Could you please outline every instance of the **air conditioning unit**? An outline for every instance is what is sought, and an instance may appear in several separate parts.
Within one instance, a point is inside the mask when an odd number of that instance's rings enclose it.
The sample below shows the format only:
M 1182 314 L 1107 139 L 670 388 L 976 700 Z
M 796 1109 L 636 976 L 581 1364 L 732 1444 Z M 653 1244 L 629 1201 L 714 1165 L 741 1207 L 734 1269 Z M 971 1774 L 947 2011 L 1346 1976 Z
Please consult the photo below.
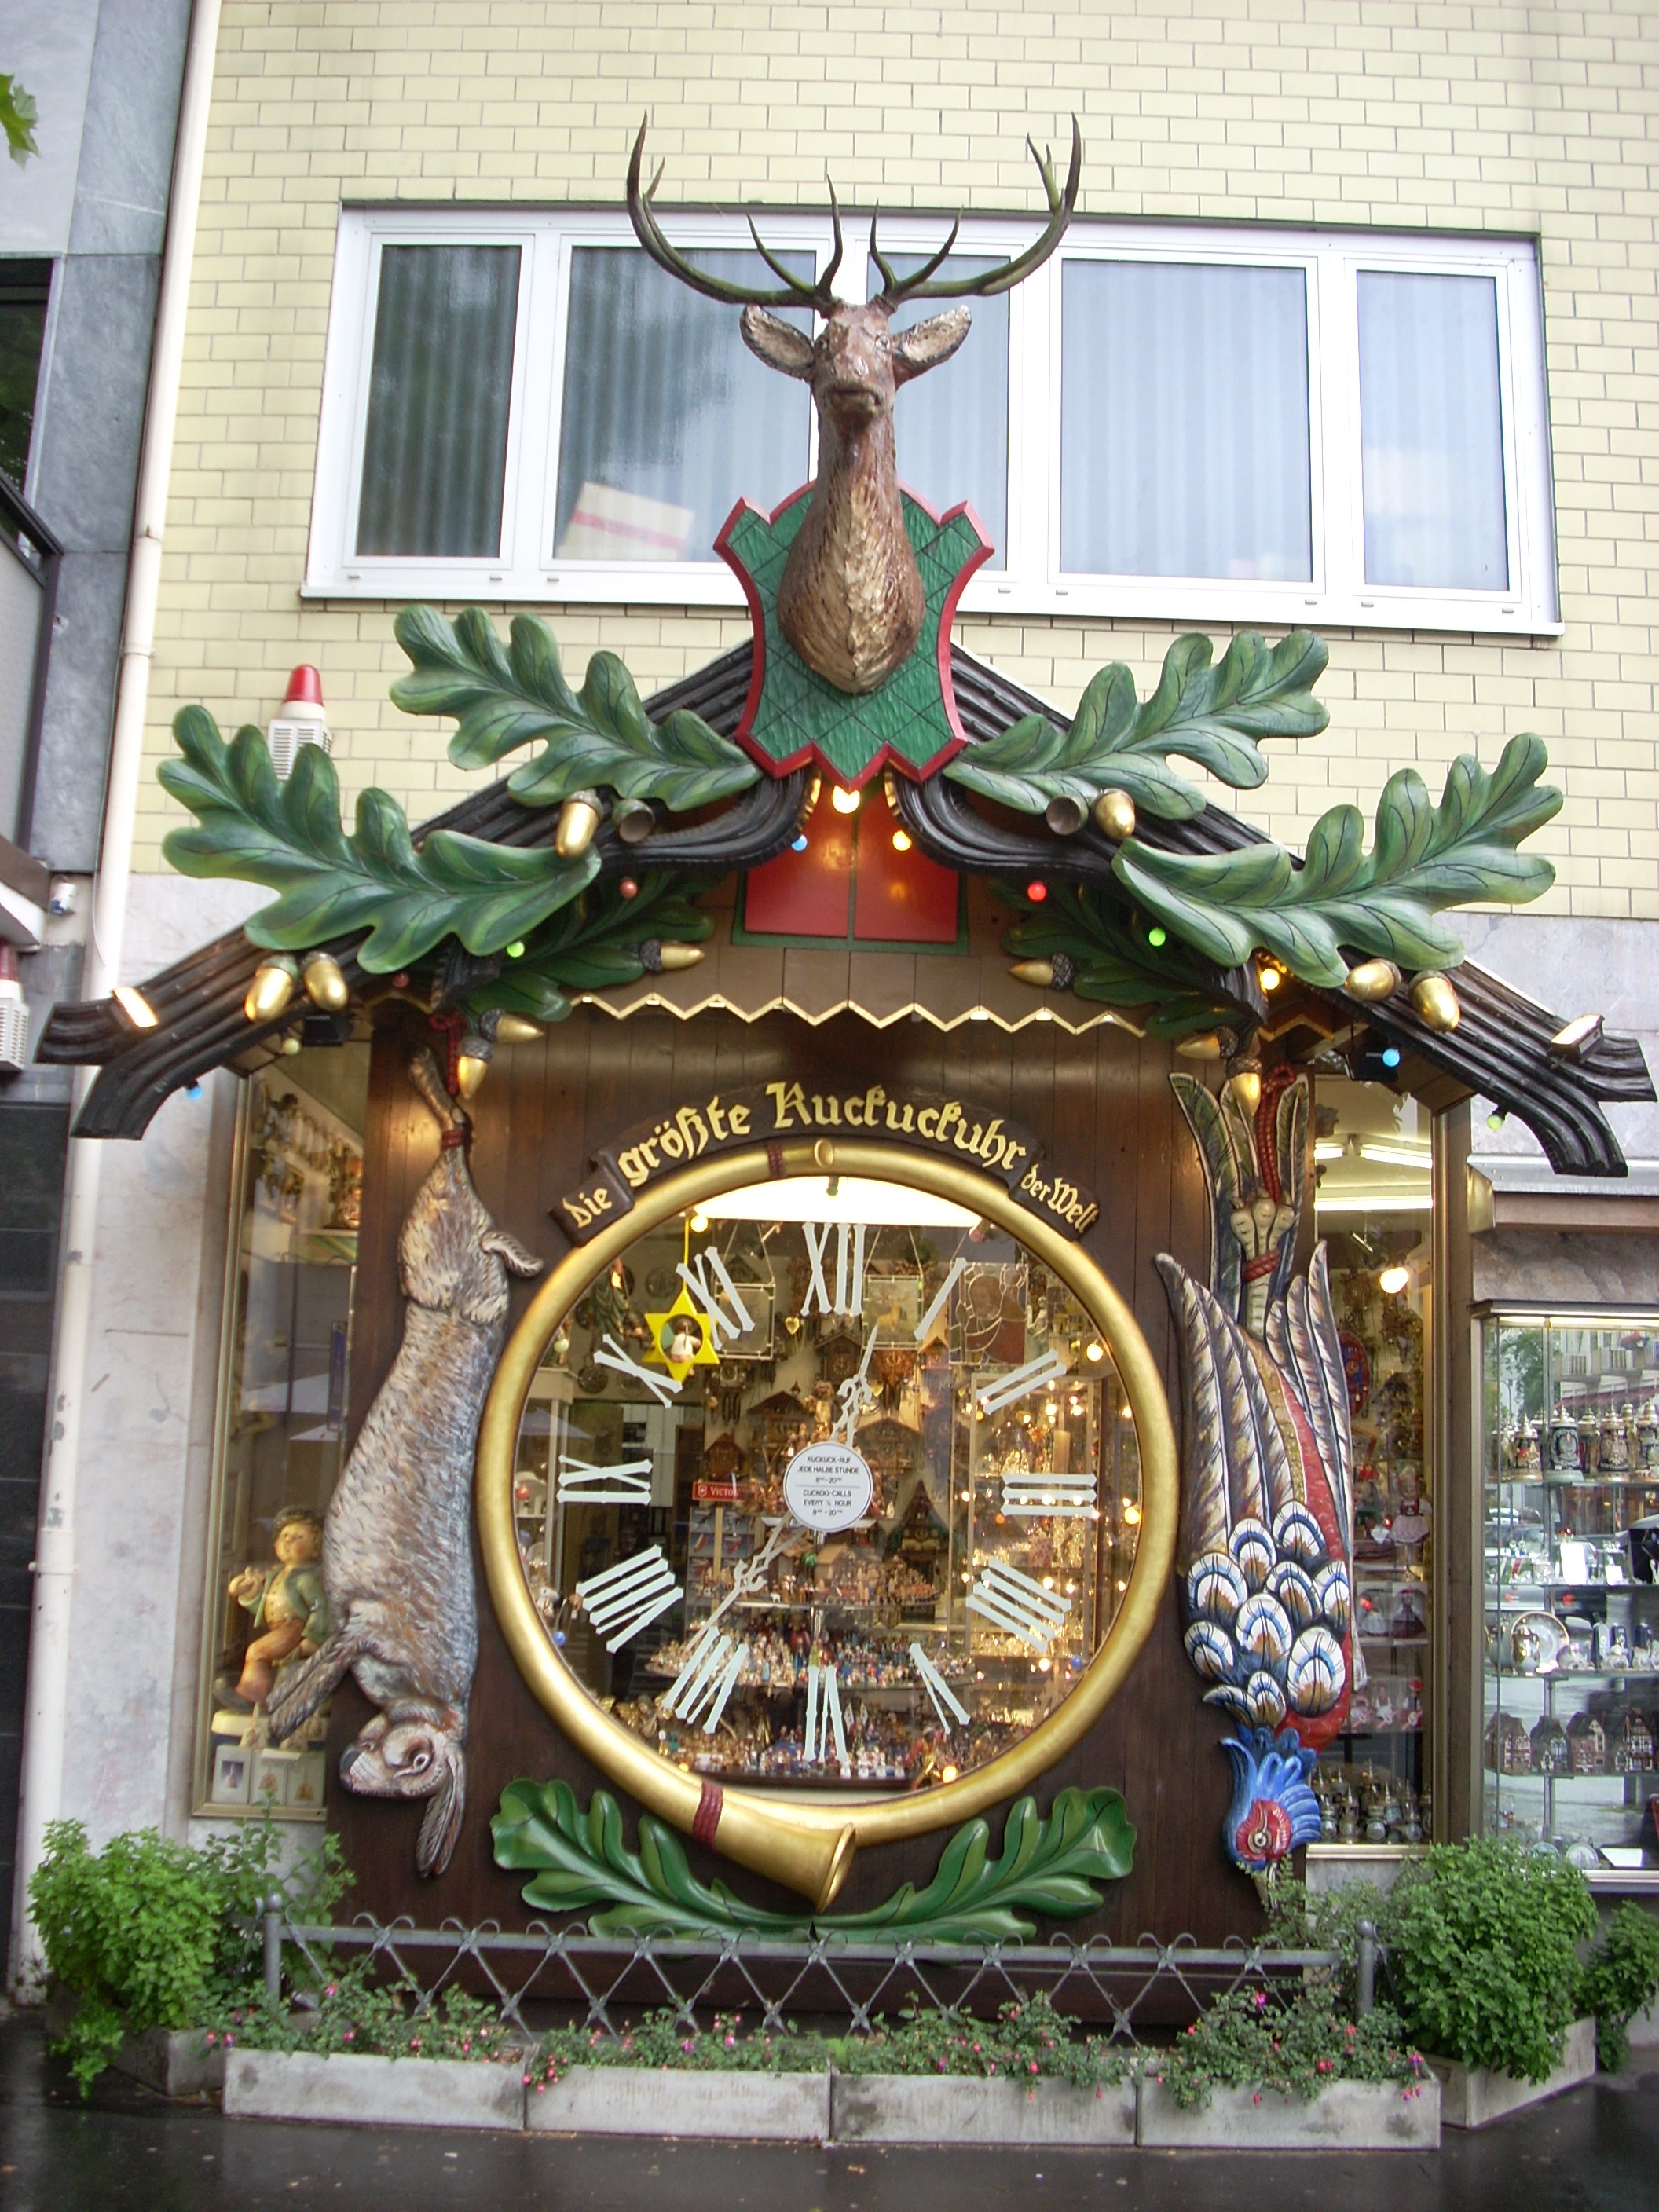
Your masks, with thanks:
M 288 693 L 278 714 L 267 726 L 268 745 L 277 781 L 287 781 L 302 747 L 319 744 L 325 752 L 331 753 L 332 736 L 325 723 L 319 671 L 307 664 L 294 669 L 288 684 Z

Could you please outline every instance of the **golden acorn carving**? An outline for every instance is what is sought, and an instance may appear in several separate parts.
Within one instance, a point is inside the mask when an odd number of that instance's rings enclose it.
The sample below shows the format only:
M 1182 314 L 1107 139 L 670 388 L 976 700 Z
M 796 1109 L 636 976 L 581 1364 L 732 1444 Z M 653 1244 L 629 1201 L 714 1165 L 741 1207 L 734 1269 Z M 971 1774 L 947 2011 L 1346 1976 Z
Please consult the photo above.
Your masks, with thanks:
M 1343 987 L 1347 995 L 1363 1003 L 1378 1003 L 1392 996 L 1399 988 L 1402 980 L 1401 972 L 1395 963 L 1384 958 L 1374 958 L 1358 963 L 1347 972 Z
M 1457 1027 L 1461 1019 L 1461 1007 L 1454 986 L 1447 976 L 1435 970 L 1420 975 L 1412 983 L 1410 995 L 1412 1006 L 1427 1027 L 1438 1032 L 1449 1032 Z
M 1014 978 L 1031 987 L 1041 989 L 1052 988 L 1054 981 L 1054 973 L 1052 962 L 1045 958 L 1031 958 L 1011 965 L 1010 973 Z
M 350 991 L 339 965 L 329 953 L 320 951 L 311 953 L 303 963 L 302 978 L 304 991 L 313 1005 L 323 1011 L 335 1013 L 344 1010 L 349 1003 Z
M 1117 788 L 1103 791 L 1096 800 L 1092 810 L 1095 822 L 1106 836 L 1119 843 L 1134 836 L 1137 824 L 1137 815 L 1133 801 L 1127 793 Z
M 541 1025 L 524 1017 L 503 1012 L 498 1017 L 494 1026 L 494 1036 L 496 1042 L 509 1045 L 533 1042 L 542 1037 L 544 1032 Z
M 562 806 L 554 841 L 556 852 L 562 859 L 580 857 L 589 848 L 602 817 L 601 802 L 596 791 L 584 790 L 569 796 Z
M 256 969 L 244 1001 L 244 1012 L 250 1023 L 261 1024 L 274 1020 L 283 1012 L 293 998 L 300 980 L 298 964 L 285 954 L 265 957 Z

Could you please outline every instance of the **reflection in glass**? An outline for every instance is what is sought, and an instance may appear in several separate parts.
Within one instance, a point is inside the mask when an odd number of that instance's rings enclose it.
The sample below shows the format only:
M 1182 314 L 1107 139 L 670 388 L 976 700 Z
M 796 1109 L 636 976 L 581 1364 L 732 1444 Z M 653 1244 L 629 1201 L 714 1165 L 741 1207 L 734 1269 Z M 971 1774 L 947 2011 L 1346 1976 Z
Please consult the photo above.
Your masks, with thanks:
M 500 550 L 520 253 L 518 246 L 386 246 L 382 248 L 357 537 L 359 555 L 495 556 Z
M 741 495 L 773 507 L 808 477 L 810 398 L 806 385 L 765 366 L 744 345 L 736 307 L 702 298 L 635 249 L 581 247 L 573 254 L 565 357 L 555 553 L 558 559 L 647 562 L 713 560 L 713 538 Z M 755 252 L 689 252 L 691 263 L 729 282 L 773 290 L 778 281 Z M 812 279 L 813 256 L 799 251 L 776 257 L 793 274 Z M 774 310 L 805 331 L 812 327 L 809 313 Z
M 958 1206 L 886 1183 L 837 1191 L 820 1179 L 772 1184 L 709 1202 L 697 1233 L 678 1217 L 640 1238 L 571 1311 L 533 1380 L 518 1442 L 514 1504 L 521 1562 L 547 1632 L 587 1689 L 646 1741 L 686 1769 L 728 1778 L 899 1791 L 948 1780 L 1004 1753 L 1059 1705 L 1107 1634 L 1133 1569 L 1141 1518 L 1137 1433 L 1113 1362 L 1073 1293 L 1021 1245 Z M 850 1438 L 864 1466 L 843 1525 L 817 1530 L 790 1512 L 791 1464 L 805 1447 Z M 628 1374 L 606 1356 L 606 1335 L 638 1364 Z
M 1306 283 L 1303 270 L 1066 260 L 1062 273 L 1061 568 L 1072 573 L 1302 581 L 1312 578 Z
M 986 568 L 1004 568 L 1006 558 L 1009 306 L 1006 295 L 967 301 L 974 319 L 968 340 L 951 360 L 904 386 L 895 415 L 901 481 L 940 513 L 967 499 L 996 550 Z M 1006 258 L 955 254 L 941 266 L 940 277 L 961 281 L 979 276 Z M 934 299 L 915 301 L 894 313 L 891 328 L 897 332 L 950 307 L 950 301 Z M 891 253 L 886 258 L 902 277 L 922 265 L 927 256 Z M 879 291 L 883 279 L 872 262 L 869 280 L 872 297 Z
M 213 1808 L 316 1819 L 324 1808 L 326 1706 L 278 1748 L 270 1746 L 264 1712 L 287 1670 L 302 1664 L 328 1632 L 320 1562 L 323 1516 L 344 1462 L 348 1360 L 361 1203 L 368 1048 L 348 1047 L 301 1054 L 249 1079 L 241 1215 L 231 1286 L 233 1336 L 217 1484 L 216 1543 L 205 1653 L 206 1735 L 200 1795 Z
M 1508 587 L 1496 281 L 1487 276 L 1363 271 L 1358 279 L 1366 577 L 1373 584 L 1498 591 Z

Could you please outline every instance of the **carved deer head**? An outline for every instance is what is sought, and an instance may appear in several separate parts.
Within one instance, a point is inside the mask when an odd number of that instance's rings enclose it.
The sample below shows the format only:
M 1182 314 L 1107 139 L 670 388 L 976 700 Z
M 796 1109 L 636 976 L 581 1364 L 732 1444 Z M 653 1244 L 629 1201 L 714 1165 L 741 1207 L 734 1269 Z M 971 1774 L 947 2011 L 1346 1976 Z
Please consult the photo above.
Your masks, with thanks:
M 1041 236 L 1023 254 L 970 280 L 947 280 L 937 275 L 956 243 L 959 216 L 943 246 L 910 276 L 901 278 L 878 248 L 873 216 L 869 251 L 883 278 L 883 291 L 866 304 L 842 302 L 830 289 L 844 254 L 841 218 L 830 188 L 835 250 L 823 274 L 811 284 L 791 274 L 750 225 L 757 249 L 781 284 L 760 291 L 726 283 L 687 262 L 664 237 L 652 204 L 662 169 L 641 189 L 645 125 L 634 145 L 628 176 L 628 210 L 640 242 L 659 264 L 704 296 L 741 307 L 743 338 L 763 362 L 810 383 L 819 423 L 819 460 L 807 515 L 790 549 L 779 592 L 778 618 L 785 635 L 806 665 L 842 691 L 860 695 L 877 690 L 915 648 L 924 615 L 923 588 L 900 501 L 892 410 L 899 386 L 951 358 L 968 335 L 971 311 L 961 305 L 896 334 L 890 326 L 896 310 L 912 300 L 994 295 L 1011 289 L 1051 255 L 1073 217 L 1081 178 L 1081 136 L 1073 117 L 1071 166 L 1062 191 L 1048 158 L 1031 149 L 1043 180 L 1049 218 Z M 810 308 L 824 325 L 811 337 L 769 310 L 789 306 Z

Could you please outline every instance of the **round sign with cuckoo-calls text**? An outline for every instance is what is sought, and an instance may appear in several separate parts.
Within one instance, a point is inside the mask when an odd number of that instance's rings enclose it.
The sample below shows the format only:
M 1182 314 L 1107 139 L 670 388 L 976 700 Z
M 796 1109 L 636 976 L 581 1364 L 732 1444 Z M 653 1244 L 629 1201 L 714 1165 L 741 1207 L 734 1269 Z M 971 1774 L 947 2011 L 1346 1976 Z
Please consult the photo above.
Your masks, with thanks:
M 791 1460 L 784 1478 L 784 1498 L 796 1521 L 822 1534 L 846 1529 L 868 1516 L 875 1492 L 873 1477 L 868 1463 L 854 1448 L 833 1438 L 806 1445 Z

